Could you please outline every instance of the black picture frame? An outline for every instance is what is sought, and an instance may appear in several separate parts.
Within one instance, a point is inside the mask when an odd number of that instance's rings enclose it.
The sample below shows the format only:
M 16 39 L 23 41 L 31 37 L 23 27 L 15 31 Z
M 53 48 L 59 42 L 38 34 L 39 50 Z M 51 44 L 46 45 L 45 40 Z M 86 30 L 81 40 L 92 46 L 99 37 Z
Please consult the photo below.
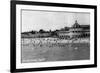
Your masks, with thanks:
M 10 34 L 11 32 L 10 39 L 11 43 L 10 41 L 11 51 L 10 50 L 11 54 L 10 55 L 11 59 L 10 64 L 11 64 L 10 68 L 11 70 L 9 71 L 14 72 L 22 72 L 37 71 L 41 71 L 50 70 L 54 70 L 69 69 L 73 69 L 86 68 L 97 67 L 97 6 L 93 5 L 83 5 L 79 4 L 81 5 L 77 4 L 69 4 L 59 3 L 55 3 L 41 2 L 26 1 L 11 1 L 11 15 L 10 13 L 11 17 L 11 20 L 10 18 L 11 22 L 11 27 Z M 41 6 L 45 6 L 60 7 L 64 7 L 79 8 L 94 9 L 94 64 L 82 65 L 67 66 L 62 66 L 52 67 L 48 67 L 34 68 L 30 68 L 20 69 L 16 69 L 16 6 L 17 4 L 24 5 L 32 5 Z

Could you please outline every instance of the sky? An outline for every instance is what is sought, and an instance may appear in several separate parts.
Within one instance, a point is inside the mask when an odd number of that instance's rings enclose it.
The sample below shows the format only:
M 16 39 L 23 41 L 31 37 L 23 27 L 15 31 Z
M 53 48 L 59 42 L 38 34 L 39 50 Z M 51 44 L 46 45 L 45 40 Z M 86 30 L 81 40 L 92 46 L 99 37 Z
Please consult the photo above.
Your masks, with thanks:
M 72 12 L 59 12 L 55 11 L 57 12 L 53 11 L 42 11 L 28 10 L 22 10 L 21 17 L 22 15 L 22 25 L 21 23 L 22 27 L 22 32 L 31 31 L 33 30 L 38 31 L 41 29 L 46 30 L 46 31 L 60 29 L 66 27 L 71 27 L 75 22 L 76 19 L 80 25 L 89 25 L 90 23 L 90 14 L 89 13 L 85 13 L 81 12 L 82 13 Z

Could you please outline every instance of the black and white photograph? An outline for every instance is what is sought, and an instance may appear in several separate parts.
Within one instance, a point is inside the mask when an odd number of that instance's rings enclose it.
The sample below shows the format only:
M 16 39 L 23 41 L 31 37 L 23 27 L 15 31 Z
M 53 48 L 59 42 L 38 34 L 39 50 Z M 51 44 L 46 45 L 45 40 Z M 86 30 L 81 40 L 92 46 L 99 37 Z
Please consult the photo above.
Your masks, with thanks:
M 12 15 L 11 19 L 12 23 L 11 25 L 12 29 L 11 28 L 12 33 L 11 50 L 11 70 L 14 71 L 14 70 L 19 72 L 20 71 L 35 71 L 48 70 L 67 69 L 79 68 L 96 67 L 97 62 L 96 61 L 97 58 L 96 53 L 96 6 L 68 4 L 55 3 L 35 2 L 14 1 L 13 3 L 12 1 Z
M 70 12 L 48 11 L 44 11 L 26 10 L 22 10 L 21 13 L 22 18 L 22 22 L 21 41 L 21 45 L 22 53 L 21 57 L 22 63 L 36 62 L 40 62 L 57 61 L 64 61 L 81 60 L 89 60 L 90 58 L 90 13 L 80 12 L 81 13 L 75 12 Z

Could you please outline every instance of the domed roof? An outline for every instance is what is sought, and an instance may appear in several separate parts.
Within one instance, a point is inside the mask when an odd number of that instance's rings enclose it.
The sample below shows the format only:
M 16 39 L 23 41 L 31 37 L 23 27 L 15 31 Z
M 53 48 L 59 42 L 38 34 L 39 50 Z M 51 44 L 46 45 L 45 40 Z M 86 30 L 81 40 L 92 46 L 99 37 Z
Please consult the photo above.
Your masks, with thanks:
M 76 20 L 74 25 L 71 27 L 75 28 L 79 28 L 80 26 L 77 21 L 78 20 Z

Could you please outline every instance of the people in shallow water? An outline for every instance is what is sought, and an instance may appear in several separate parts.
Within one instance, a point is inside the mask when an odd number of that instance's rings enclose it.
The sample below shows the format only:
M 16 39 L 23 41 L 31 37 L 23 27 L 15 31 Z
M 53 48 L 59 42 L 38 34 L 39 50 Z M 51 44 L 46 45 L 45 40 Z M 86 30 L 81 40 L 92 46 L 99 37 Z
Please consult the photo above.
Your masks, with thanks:
M 36 38 L 37 39 L 33 38 L 35 39 L 23 39 L 22 41 L 22 45 L 25 45 L 26 43 L 26 45 L 31 43 L 34 47 L 35 46 L 39 47 L 40 45 L 40 47 L 47 46 L 52 47 L 57 46 L 62 47 L 66 45 L 64 44 L 70 43 L 68 44 L 73 43 L 78 43 L 85 42 L 86 43 L 87 42 L 88 44 L 89 41 L 85 39 L 80 39 L 82 40 L 78 39 L 68 40 L 63 39 L 49 38 L 38 38 L 40 39 Z M 62 46 L 62 44 L 63 44 L 63 45 Z

